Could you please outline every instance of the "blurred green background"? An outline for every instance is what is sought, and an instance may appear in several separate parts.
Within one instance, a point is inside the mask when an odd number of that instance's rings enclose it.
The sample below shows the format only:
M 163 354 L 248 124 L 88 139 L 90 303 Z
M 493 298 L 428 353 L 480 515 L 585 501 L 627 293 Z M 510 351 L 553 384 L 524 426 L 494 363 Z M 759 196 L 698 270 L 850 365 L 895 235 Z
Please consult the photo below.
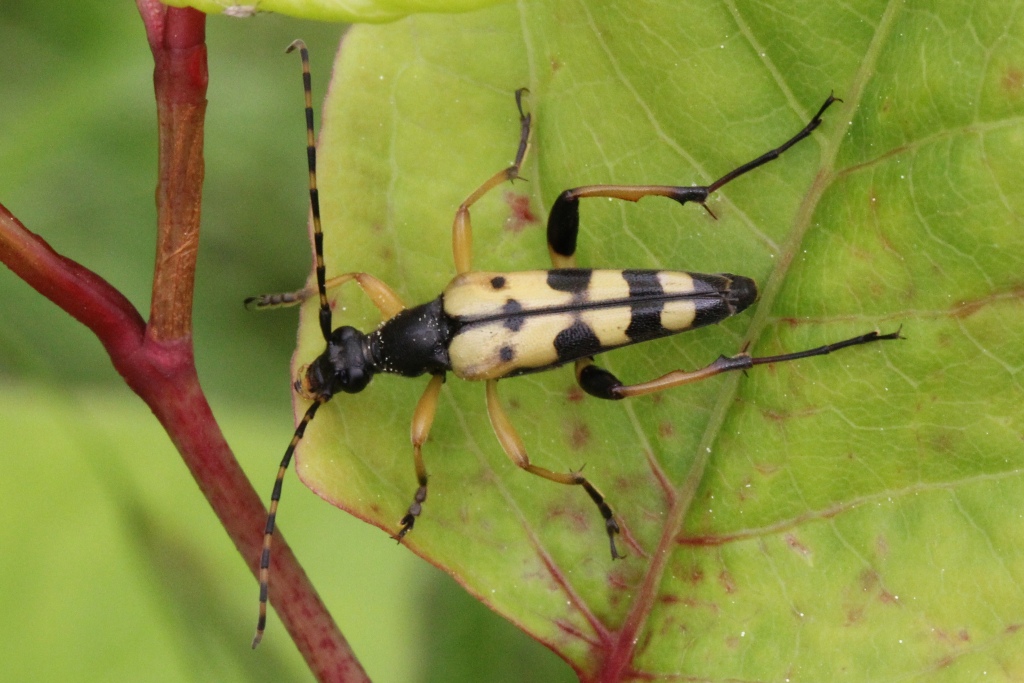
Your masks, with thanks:
M 309 680 L 309 674 L 280 624 L 272 619 L 266 640 L 254 655 L 249 649 L 257 598 L 255 583 L 149 411 L 120 381 L 95 338 L 5 269 L 0 268 L 0 450 L 5 474 L 0 480 L 0 656 L 8 680 Z M 315 97 L 321 99 L 342 28 L 264 14 L 245 20 L 211 16 L 207 28 L 210 74 L 203 229 L 195 298 L 195 356 L 210 403 L 245 470 L 268 495 L 280 455 L 292 431 L 288 365 L 295 338 L 295 313 L 250 314 L 240 304 L 248 294 L 291 289 L 303 283 L 311 262 L 305 232 L 307 202 L 301 91 L 297 61 L 282 54 L 295 37 L 304 37 L 312 50 Z M 151 57 L 134 3 L 42 3 L 6 1 L 0 5 L 0 178 L 0 202 L 57 250 L 104 276 L 147 315 L 154 249 L 156 144 Z M 375 530 L 322 503 L 291 476 L 281 511 L 290 541 L 374 681 L 574 680 L 568 666 L 465 595 L 454 582 Z

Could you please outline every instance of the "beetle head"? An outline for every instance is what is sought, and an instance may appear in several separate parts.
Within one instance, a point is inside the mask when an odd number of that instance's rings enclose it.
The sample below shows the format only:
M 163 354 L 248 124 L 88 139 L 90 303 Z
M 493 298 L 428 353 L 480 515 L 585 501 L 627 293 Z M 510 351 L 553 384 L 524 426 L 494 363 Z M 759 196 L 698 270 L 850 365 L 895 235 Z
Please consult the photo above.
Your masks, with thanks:
M 297 392 L 304 397 L 311 400 L 322 397 L 328 399 L 338 392 L 357 393 L 363 390 L 373 377 L 374 371 L 369 358 L 368 337 L 351 326 L 343 326 L 334 330 L 323 353 L 301 371 L 301 377 L 296 381 L 294 386 Z

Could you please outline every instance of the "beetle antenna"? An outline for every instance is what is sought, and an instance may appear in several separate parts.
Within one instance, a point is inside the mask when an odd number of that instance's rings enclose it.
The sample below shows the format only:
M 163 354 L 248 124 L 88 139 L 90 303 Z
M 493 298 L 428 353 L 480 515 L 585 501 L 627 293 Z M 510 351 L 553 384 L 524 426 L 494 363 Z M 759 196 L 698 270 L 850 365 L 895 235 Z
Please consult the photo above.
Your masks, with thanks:
M 256 631 L 252 643 L 252 649 L 256 648 L 262 639 L 266 626 L 267 606 L 269 590 L 269 579 L 272 537 L 275 529 L 277 508 L 281 497 L 282 485 L 296 446 L 302 438 L 307 425 L 311 422 L 318 409 L 327 399 L 319 396 L 309 407 L 297 427 L 282 459 L 273 487 L 265 529 L 259 567 L 259 613 Z
M 309 190 L 314 236 L 314 245 L 317 287 L 320 301 L 319 321 L 324 338 L 329 343 L 332 329 L 331 310 L 326 296 L 325 271 L 319 200 L 316 177 L 316 155 L 310 69 L 308 50 L 303 40 L 295 40 L 285 51 L 290 53 L 296 49 L 300 52 L 302 64 L 307 140 L 307 155 L 309 175 Z M 329 399 L 329 394 L 317 396 L 297 426 L 280 464 L 273 488 L 264 532 L 263 545 L 259 563 L 259 582 L 260 590 L 258 623 L 252 643 L 253 649 L 258 646 L 264 634 L 266 623 L 272 538 L 275 529 L 277 508 L 281 497 L 283 481 L 297 445 L 303 437 L 307 425 L 311 422 L 320 406 Z
M 309 178 L 309 192 L 313 226 L 316 276 L 320 304 L 319 319 L 321 330 L 325 340 L 329 342 L 332 330 L 331 311 L 326 294 L 325 279 L 326 281 L 323 253 L 323 240 L 316 172 L 316 143 L 314 131 L 314 118 L 312 100 L 311 78 L 308 49 L 302 40 L 295 40 L 285 51 L 289 53 L 297 49 L 300 53 L 302 64 L 307 140 L 307 155 Z

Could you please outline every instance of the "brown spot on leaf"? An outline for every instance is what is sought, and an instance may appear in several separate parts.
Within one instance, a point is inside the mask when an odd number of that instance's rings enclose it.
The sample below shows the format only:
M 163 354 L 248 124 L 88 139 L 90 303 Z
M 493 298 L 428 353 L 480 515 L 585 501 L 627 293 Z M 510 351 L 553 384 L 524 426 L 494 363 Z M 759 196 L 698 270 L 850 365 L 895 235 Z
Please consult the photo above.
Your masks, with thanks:
M 1012 66 L 1007 68 L 1002 78 L 1001 84 L 1004 90 L 1013 95 L 1019 95 L 1024 87 L 1024 71 L 1016 67 Z
M 952 308 L 952 312 L 955 317 L 962 319 L 969 317 L 987 305 L 992 304 L 1010 298 L 1014 298 L 1019 299 L 1024 298 L 1024 285 L 1016 284 L 1007 290 L 995 292 L 973 300 L 967 301 L 962 301 Z
M 960 319 L 965 319 L 971 316 L 983 308 L 985 304 L 985 302 L 981 300 L 967 302 L 967 301 L 962 302 L 952 310 L 954 317 Z
M 715 601 L 701 600 L 691 597 L 687 597 L 682 600 L 682 604 L 694 609 L 705 609 L 715 615 L 719 614 L 720 608 Z
M 561 505 L 557 505 L 550 508 L 549 516 L 552 520 L 557 519 L 562 519 L 567 520 L 573 531 L 581 534 L 588 532 L 590 516 L 585 515 L 579 508 L 567 508 Z
M 620 572 L 613 571 L 608 573 L 608 583 L 611 588 L 618 592 L 625 590 L 629 586 Z
M 943 431 L 931 435 L 927 440 L 930 453 L 943 454 L 954 454 L 959 452 L 958 446 L 958 442 L 953 434 L 947 431 Z
M 786 534 L 784 539 L 788 547 L 804 557 L 810 557 L 812 553 L 808 547 L 798 540 L 794 534 Z
M 727 594 L 731 594 L 736 593 L 737 587 L 733 578 L 729 572 L 725 570 L 722 570 L 717 577 L 719 583 L 723 588 Z
M 582 401 L 585 395 L 581 388 L 577 385 L 572 385 L 566 393 L 567 400 L 571 403 L 578 403 Z
M 506 191 L 503 196 L 510 209 L 510 213 L 505 222 L 505 229 L 513 233 L 519 233 L 526 227 L 532 224 L 538 223 L 538 218 L 531 209 L 529 196 L 510 191 Z
M 660 437 L 664 439 L 674 436 L 675 432 L 674 426 L 671 422 L 665 421 L 660 423 L 658 427 L 658 433 Z
M 575 422 L 571 427 L 568 439 L 570 447 L 574 450 L 581 450 L 588 444 L 591 438 L 591 433 L 589 428 L 584 422 Z

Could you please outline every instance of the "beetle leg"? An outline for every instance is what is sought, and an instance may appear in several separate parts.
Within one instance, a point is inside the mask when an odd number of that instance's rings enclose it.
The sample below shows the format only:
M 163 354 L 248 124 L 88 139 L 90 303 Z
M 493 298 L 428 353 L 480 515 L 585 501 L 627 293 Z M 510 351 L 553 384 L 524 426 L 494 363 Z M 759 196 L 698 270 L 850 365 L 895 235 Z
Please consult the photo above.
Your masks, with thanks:
M 353 272 L 331 278 L 325 282 L 325 289 L 331 289 L 354 279 L 381 313 L 384 319 L 388 320 L 406 307 L 399 296 L 384 282 L 369 274 L 360 272 Z M 254 296 L 245 299 L 245 305 L 259 309 L 294 306 L 300 304 L 309 298 L 317 295 L 317 287 L 308 286 L 302 289 L 292 292 Z
M 518 179 L 520 169 L 529 147 L 529 140 L 532 116 L 523 112 L 522 103 L 522 94 L 527 90 L 523 88 L 516 91 L 516 101 L 520 116 L 521 136 L 514 164 L 494 174 L 465 199 L 457 210 L 453 225 L 452 243 L 456 270 L 459 275 L 472 270 L 472 229 L 469 208 L 489 191 L 504 182 Z
M 615 543 L 615 536 L 621 532 L 612 510 L 601 493 L 584 477 L 579 472 L 557 473 L 531 463 L 521 439 L 508 418 L 501 404 L 497 391 L 497 380 L 488 380 L 486 386 L 487 408 L 491 424 L 498 439 L 506 453 L 515 465 L 528 472 L 560 484 L 581 486 L 597 506 L 602 516 L 609 539 L 612 558 L 616 559 L 624 557 L 618 552 Z
M 411 426 L 411 437 L 416 475 L 419 486 L 406 513 L 400 521 L 401 529 L 392 537 L 399 542 L 413 527 L 422 510 L 422 504 L 426 500 L 428 476 L 422 457 L 422 445 L 427 440 L 436 412 L 440 389 L 444 382 L 444 375 L 435 375 L 430 380 L 415 409 Z
M 744 352 L 732 357 L 721 356 L 703 368 L 693 371 L 676 370 L 649 381 L 632 385 L 625 385 L 611 373 L 595 365 L 590 357 L 576 362 L 576 374 L 579 385 L 587 393 L 598 398 L 613 400 L 659 392 L 671 388 L 703 380 L 728 371 L 746 370 L 758 365 L 791 361 L 804 358 L 828 354 L 841 349 L 877 341 L 901 339 L 900 330 L 884 335 L 876 331 L 834 343 L 797 352 L 765 357 L 752 357 Z
M 661 196 L 670 198 L 681 204 L 692 201 L 701 204 L 713 216 L 705 202 L 710 194 L 732 180 L 776 158 L 791 147 L 811 134 L 821 123 L 821 116 L 828 107 L 839 99 L 831 94 L 808 124 L 794 136 L 781 145 L 731 171 L 709 185 L 684 187 L 651 185 L 593 185 L 574 188 L 563 191 L 554 202 L 548 217 L 547 237 L 550 256 L 555 268 L 575 268 L 575 255 L 579 226 L 579 202 L 580 198 L 603 197 L 636 202 L 646 196 Z

